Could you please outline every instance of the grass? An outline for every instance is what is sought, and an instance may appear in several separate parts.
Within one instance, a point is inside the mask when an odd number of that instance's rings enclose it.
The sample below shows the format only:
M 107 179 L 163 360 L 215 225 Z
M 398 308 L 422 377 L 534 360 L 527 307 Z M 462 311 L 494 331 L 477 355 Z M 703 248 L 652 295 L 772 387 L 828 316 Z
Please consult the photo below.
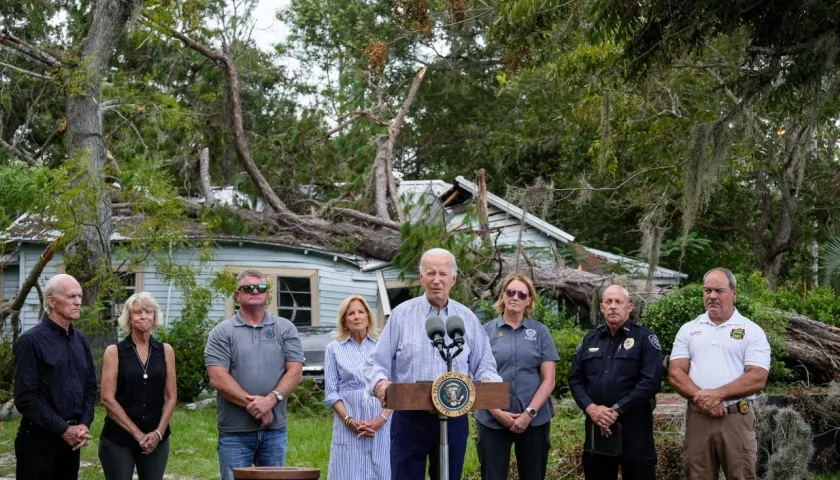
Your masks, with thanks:
M 171 448 L 167 472 L 174 479 L 219 479 L 216 447 L 217 437 L 215 409 L 191 411 L 177 408 L 171 423 L 172 435 L 170 440 Z M 287 455 L 287 465 L 320 468 L 322 477 L 326 479 L 332 430 L 332 417 L 291 416 L 289 422 L 289 449 Z M 83 480 L 104 478 L 98 459 L 98 440 L 105 415 L 104 409 L 97 406 L 94 423 L 91 429 L 94 440 L 82 450 L 82 465 L 79 478 Z M 14 477 L 14 440 L 20 420 L 12 420 L 0 425 L 0 477 Z M 471 439 L 468 443 L 464 469 L 464 478 L 478 478 L 478 462 L 474 440 L 474 429 L 471 425 Z M 556 420 L 557 436 L 554 446 L 558 446 L 558 440 L 565 443 L 560 437 L 570 438 L 564 432 L 569 420 Z M 553 463 L 560 460 L 552 458 Z
M 192 411 L 178 408 L 172 420 L 171 450 L 167 470 L 168 478 L 175 480 L 200 479 L 218 479 L 216 414 L 215 409 Z M 319 468 L 325 479 L 328 464 L 332 426 L 332 417 L 292 414 L 289 421 L 289 447 L 287 458 L 287 465 Z M 548 478 L 577 479 L 574 474 L 566 475 L 572 470 L 566 454 L 582 441 L 583 420 L 575 405 L 563 401 L 557 408 L 558 415 L 552 420 L 552 453 L 549 459 Z M 98 460 L 98 440 L 105 414 L 105 410 L 100 407 L 96 411 L 96 419 L 91 429 L 94 439 L 82 452 L 82 466 L 79 478 L 86 480 L 104 478 Z M 14 477 L 14 442 L 19 420 L 13 420 L 0 425 L 0 477 Z M 476 480 L 480 478 L 474 439 L 474 422 L 471 422 L 471 434 L 464 467 L 464 480 Z M 834 473 L 816 474 L 813 480 L 840 480 L 840 474 Z M 514 473 L 510 478 L 516 478 Z

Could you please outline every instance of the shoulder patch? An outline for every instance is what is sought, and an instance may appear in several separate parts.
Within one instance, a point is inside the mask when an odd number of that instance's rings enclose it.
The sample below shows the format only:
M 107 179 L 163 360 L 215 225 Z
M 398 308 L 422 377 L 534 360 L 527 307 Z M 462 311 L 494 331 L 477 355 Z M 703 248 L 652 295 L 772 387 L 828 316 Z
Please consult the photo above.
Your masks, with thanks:
M 655 334 L 651 334 L 648 338 L 653 347 L 661 351 L 661 346 Z

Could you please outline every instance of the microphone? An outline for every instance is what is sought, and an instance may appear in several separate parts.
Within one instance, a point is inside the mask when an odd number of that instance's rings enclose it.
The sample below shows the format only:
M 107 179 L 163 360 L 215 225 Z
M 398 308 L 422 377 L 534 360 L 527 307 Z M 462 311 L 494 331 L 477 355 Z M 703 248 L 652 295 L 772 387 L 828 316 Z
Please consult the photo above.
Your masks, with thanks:
M 443 320 L 437 316 L 432 316 L 427 319 L 425 325 L 427 335 L 434 345 L 445 359 L 446 357 L 444 336 L 446 332 Z
M 458 316 L 450 316 L 446 323 L 446 330 L 448 335 L 453 341 L 453 345 L 459 348 L 463 348 L 464 342 L 465 327 L 464 320 Z

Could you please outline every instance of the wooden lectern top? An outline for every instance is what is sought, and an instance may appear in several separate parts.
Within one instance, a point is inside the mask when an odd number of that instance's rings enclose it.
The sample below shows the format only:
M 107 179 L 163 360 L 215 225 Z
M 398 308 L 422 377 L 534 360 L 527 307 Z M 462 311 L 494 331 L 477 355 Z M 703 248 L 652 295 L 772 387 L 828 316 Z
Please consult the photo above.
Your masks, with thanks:
M 419 382 L 417 383 L 393 383 L 386 389 L 386 408 L 397 410 L 408 410 L 435 411 L 431 396 L 431 382 Z M 492 409 L 496 408 L 505 409 L 509 408 L 509 382 L 474 382 L 476 399 L 471 409 Z
M 320 479 L 320 470 L 315 468 L 295 467 L 281 467 L 256 467 L 234 468 L 233 475 L 236 480 L 299 480 Z

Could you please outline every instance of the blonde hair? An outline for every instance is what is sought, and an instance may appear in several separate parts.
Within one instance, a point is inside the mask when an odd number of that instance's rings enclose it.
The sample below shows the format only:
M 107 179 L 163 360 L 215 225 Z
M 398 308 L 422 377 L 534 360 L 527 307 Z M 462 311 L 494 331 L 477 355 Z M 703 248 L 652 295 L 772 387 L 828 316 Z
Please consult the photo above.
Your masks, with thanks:
M 494 305 L 496 310 L 500 315 L 504 315 L 505 305 L 504 303 L 505 291 L 511 282 L 517 280 L 526 285 L 531 303 L 525 309 L 523 313 L 525 317 L 529 317 L 534 309 L 534 304 L 536 300 L 536 293 L 532 281 L 524 275 L 520 273 L 510 273 L 503 281 L 498 300 Z
M 125 334 L 130 334 L 132 329 L 130 322 L 131 309 L 138 303 L 140 308 L 153 310 L 155 320 L 153 329 L 163 326 L 160 307 L 153 295 L 147 292 L 140 292 L 129 297 L 124 304 L 122 311 L 118 319 L 118 324 Z
M 344 300 L 339 307 L 337 319 L 337 330 L 334 336 L 335 340 L 344 341 L 349 337 L 349 330 L 347 327 L 344 319 L 352 301 L 360 301 L 367 314 L 368 318 L 367 334 L 376 340 L 379 336 L 379 333 L 373 330 L 373 318 L 371 310 L 368 304 L 364 298 L 358 295 L 352 295 L 344 299 Z

